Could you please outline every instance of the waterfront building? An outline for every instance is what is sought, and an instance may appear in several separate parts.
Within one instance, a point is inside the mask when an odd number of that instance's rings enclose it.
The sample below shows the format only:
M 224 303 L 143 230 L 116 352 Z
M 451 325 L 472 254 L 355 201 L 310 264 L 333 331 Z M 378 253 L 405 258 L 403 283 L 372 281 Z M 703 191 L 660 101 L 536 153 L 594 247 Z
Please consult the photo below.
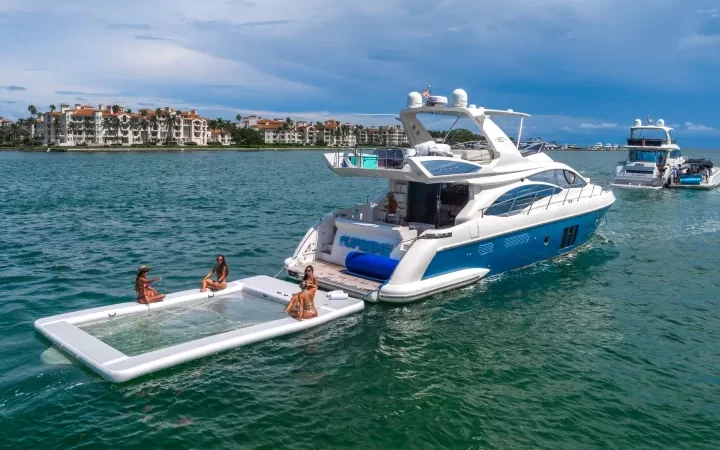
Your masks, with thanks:
M 41 123 L 43 141 L 45 145 L 71 146 L 76 145 L 156 145 L 168 143 L 200 145 L 206 145 L 212 136 L 207 119 L 198 115 L 196 109 L 188 112 L 177 111 L 169 107 L 154 110 L 142 109 L 137 113 L 126 111 L 124 107 L 105 105 L 94 106 L 77 104 L 72 108 L 68 105 L 62 104 L 59 111 L 46 112 Z M 223 145 L 229 145 L 229 139 L 221 138 Z
M 401 126 L 387 126 L 366 128 L 361 125 L 346 123 L 331 119 L 313 124 L 309 122 L 301 121 L 294 122 L 287 119 L 266 119 L 253 114 L 243 117 L 241 122 L 235 125 L 240 128 L 255 129 L 261 134 L 266 144 L 323 145 L 339 147 L 361 145 L 394 146 L 408 145 L 408 138 Z

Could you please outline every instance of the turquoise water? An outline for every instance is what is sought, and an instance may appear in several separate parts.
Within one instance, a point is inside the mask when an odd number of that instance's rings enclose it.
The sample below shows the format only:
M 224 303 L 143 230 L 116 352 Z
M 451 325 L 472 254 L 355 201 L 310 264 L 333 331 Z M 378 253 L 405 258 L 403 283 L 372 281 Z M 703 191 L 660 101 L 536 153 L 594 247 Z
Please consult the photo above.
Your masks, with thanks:
M 325 168 L 319 153 L 28 154 L 0 152 L 0 426 L 0 448 L 279 448 L 641 448 L 717 448 L 720 438 L 720 314 L 717 273 L 720 262 L 720 191 L 615 192 L 618 198 L 595 239 L 576 254 L 506 274 L 468 288 L 409 305 L 368 305 L 364 312 L 306 332 L 219 354 L 117 386 L 55 354 L 31 326 L 35 318 L 130 300 L 135 266 L 149 263 L 164 279 L 161 291 L 191 289 L 209 270 L 217 253 L 225 253 L 233 278 L 257 274 L 275 275 L 313 220 L 333 208 L 350 205 L 383 188 L 379 180 L 338 178 Z M 553 156 L 595 179 L 610 175 L 621 153 L 558 153 Z M 694 152 L 694 156 L 715 156 L 712 152 Z

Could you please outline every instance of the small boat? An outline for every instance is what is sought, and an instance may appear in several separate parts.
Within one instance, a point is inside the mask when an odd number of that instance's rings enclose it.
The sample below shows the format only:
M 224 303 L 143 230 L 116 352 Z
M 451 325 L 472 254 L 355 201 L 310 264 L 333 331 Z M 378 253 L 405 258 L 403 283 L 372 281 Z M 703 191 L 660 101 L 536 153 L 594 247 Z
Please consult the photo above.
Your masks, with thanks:
M 667 187 L 677 189 L 685 189 L 708 190 L 716 188 L 720 183 L 720 169 L 715 167 L 710 159 L 687 159 L 678 169 L 678 176 L 673 178 L 672 182 Z
M 321 288 L 340 289 L 362 300 L 405 303 L 471 284 L 488 276 L 516 269 L 566 254 L 585 244 L 594 234 L 615 198 L 609 186 L 591 182 L 571 167 L 553 160 L 543 151 L 545 142 L 530 142 L 525 147 L 514 143 L 494 120 L 517 119 L 520 123 L 517 142 L 521 142 L 523 122 L 530 115 L 510 110 L 497 110 L 469 105 L 466 91 L 458 89 L 452 93 L 449 105 L 446 97 L 436 96 L 424 103 L 421 94 L 413 92 L 408 95 L 406 108 L 400 112 L 400 120 L 407 133 L 411 148 L 397 149 L 390 160 L 365 160 L 354 153 L 338 151 L 324 155 L 325 163 L 336 174 L 346 177 L 386 179 L 386 188 L 371 201 L 328 212 L 309 228 L 293 253 L 285 262 L 288 277 L 299 279 L 308 265 L 312 265 Z M 487 149 L 454 149 L 433 139 L 421 119 L 448 118 L 472 123 L 485 139 Z M 390 207 L 388 196 L 396 200 Z
M 627 144 L 622 147 L 628 151 L 628 160 L 619 162 L 616 168 L 616 176 L 612 184 L 615 188 L 650 189 L 658 190 L 670 184 L 673 167 L 683 165 L 685 161 L 676 140 L 672 140 L 672 128 L 665 126 L 664 119 L 659 119 L 654 125 L 651 119 L 644 125 L 640 119 L 636 119 L 630 130 L 630 136 L 627 140 Z
M 86 366 L 108 381 L 120 383 L 150 373 L 219 352 L 318 326 L 341 317 L 363 310 L 365 303 L 339 292 L 331 293 L 317 291 L 314 301 L 319 314 L 315 318 L 298 321 L 285 315 L 283 309 L 293 293 L 298 291 L 298 285 L 266 276 L 256 276 L 228 283 L 227 289 L 215 292 L 201 292 L 197 289 L 168 294 L 162 302 L 144 305 L 134 302 L 124 303 L 83 310 L 40 319 L 35 322 L 35 329 L 53 343 L 58 349 Z M 189 314 L 192 318 L 193 309 L 210 302 L 221 302 L 212 309 L 213 320 L 225 319 L 230 330 L 216 334 L 206 334 L 202 337 L 139 354 L 127 354 L 92 334 L 90 330 L 98 325 L 128 328 L 128 324 L 138 320 L 150 320 L 150 330 L 144 328 L 140 332 L 150 331 L 152 341 L 162 339 L 159 330 L 161 321 L 176 314 L 179 308 L 190 308 Z M 272 311 L 272 320 L 253 320 L 251 313 L 263 309 Z

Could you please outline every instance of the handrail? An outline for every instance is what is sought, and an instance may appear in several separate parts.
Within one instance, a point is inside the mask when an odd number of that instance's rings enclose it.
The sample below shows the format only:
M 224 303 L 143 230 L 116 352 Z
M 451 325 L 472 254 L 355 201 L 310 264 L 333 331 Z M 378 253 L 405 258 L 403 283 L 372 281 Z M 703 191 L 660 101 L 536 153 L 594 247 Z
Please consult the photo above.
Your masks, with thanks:
M 480 210 L 481 218 L 484 218 L 488 209 L 508 204 L 510 204 L 508 211 L 494 216 L 500 217 L 505 217 L 523 212 L 528 216 L 532 210 L 545 210 L 549 209 L 551 205 L 557 204 L 564 205 L 567 201 L 570 191 L 572 187 L 565 188 L 566 194 L 562 200 L 552 201 L 556 194 L 555 190 L 562 189 L 556 186 L 552 186 L 534 193 L 532 200 L 521 209 L 513 211 L 513 208 L 518 199 L 531 199 L 530 194 L 523 194 L 521 193 L 510 199 L 484 207 Z M 578 195 L 572 202 L 577 202 L 584 198 L 591 198 L 595 196 L 594 191 L 596 187 L 600 187 L 600 192 L 596 195 L 602 195 L 613 190 L 609 181 L 603 184 L 599 183 L 592 183 L 592 189 L 589 195 L 582 196 L 587 184 L 582 186 Z M 534 206 L 540 194 L 549 191 L 552 193 L 548 196 L 548 202 L 542 208 Z

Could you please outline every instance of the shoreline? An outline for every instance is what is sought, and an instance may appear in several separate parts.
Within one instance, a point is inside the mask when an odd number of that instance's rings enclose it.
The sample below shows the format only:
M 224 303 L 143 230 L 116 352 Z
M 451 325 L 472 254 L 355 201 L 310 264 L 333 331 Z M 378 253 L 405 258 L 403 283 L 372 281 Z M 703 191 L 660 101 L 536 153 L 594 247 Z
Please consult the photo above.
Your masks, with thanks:
M 219 147 L 201 147 L 189 146 L 187 147 L 79 147 L 71 147 L 49 148 L 45 147 L 15 148 L 0 148 L 0 152 L 7 151 L 42 153 L 148 153 L 171 152 L 209 152 L 216 151 L 251 152 L 274 151 L 280 152 L 285 151 L 336 151 L 337 147 L 321 147 L 311 146 L 289 147 L 239 147 L 235 146 Z M 599 153 L 617 151 L 625 151 L 621 149 L 615 150 L 593 150 L 590 148 L 580 148 L 582 149 L 562 150 L 558 149 L 554 150 L 547 150 L 554 152 L 595 152 Z M 362 149 L 385 149 L 385 147 L 359 147 Z M 343 148 L 342 151 L 349 150 Z
M 187 146 L 187 147 L 72 147 L 49 148 L 45 147 L 10 148 L 0 147 L 0 152 L 56 153 L 150 153 L 173 152 L 262 152 L 266 151 L 270 152 L 297 151 L 320 151 L 331 152 L 339 150 L 335 147 L 323 147 L 311 146 L 289 147 L 242 147 L 232 146 L 222 147 L 218 146 L 208 147 Z M 581 148 L 577 149 L 565 149 L 545 150 L 548 152 L 590 152 L 595 153 L 623 152 L 627 151 L 623 149 L 601 150 L 594 150 L 591 148 Z M 359 147 L 362 149 L 384 149 L 387 147 Z M 690 151 L 695 150 L 714 150 L 712 149 L 689 149 Z M 342 148 L 341 151 L 347 151 L 350 149 Z

